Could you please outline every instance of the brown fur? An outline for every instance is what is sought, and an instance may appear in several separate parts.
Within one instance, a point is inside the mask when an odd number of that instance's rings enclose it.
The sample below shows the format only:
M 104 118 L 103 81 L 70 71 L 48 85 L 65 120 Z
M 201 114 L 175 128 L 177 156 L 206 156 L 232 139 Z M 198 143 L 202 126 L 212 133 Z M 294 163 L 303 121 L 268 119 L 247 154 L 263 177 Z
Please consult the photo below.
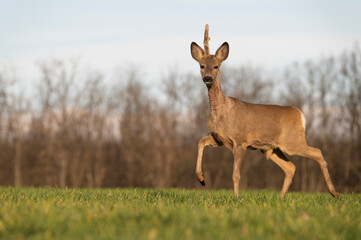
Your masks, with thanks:
M 231 97 L 224 96 L 219 80 L 221 63 L 228 57 L 229 49 L 228 43 L 223 43 L 217 50 L 215 55 L 211 55 L 200 47 L 193 41 L 191 44 L 191 52 L 192 56 L 200 65 L 202 78 L 208 88 L 208 92 L 210 107 L 207 125 L 211 134 L 201 139 L 198 145 L 198 156 L 196 170 L 196 174 L 199 181 L 204 185 L 205 183 L 201 167 L 202 161 L 203 150 L 205 146 L 219 146 L 223 145 L 232 151 L 234 155 L 233 178 L 235 195 L 238 197 L 240 175 L 240 171 L 243 154 L 246 149 L 259 149 L 271 160 L 281 167 L 285 174 L 284 184 L 281 193 L 282 197 L 286 194 L 295 172 L 295 165 L 285 157 L 284 153 L 291 155 L 297 155 L 313 159 L 318 162 L 326 182 L 329 192 L 335 197 L 339 196 L 334 187 L 330 178 L 326 163 L 319 149 L 310 147 L 306 144 L 303 114 L 300 110 L 294 107 L 286 106 L 253 104 L 241 101 Z M 208 25 L 206 25 L 204 45 L 208 48 Z

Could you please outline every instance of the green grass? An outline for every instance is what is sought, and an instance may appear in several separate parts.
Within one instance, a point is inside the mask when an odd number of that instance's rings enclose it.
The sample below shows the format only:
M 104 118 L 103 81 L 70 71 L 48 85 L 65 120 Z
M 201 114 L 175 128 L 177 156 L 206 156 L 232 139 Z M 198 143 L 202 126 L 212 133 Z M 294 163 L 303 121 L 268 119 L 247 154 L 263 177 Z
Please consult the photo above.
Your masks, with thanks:
M 241 191 L 239 200 L 233 196 L 233 191 L 227 190 L 210 191 L 169 189 L 165 190 L 139 189 L 74 189 L 32 188 L 10 188 L 0 188 L 0 239 L 187 239 L 328 239 L 361 239 L 361 194 L 343 194 L 343 200 L 338 200 L 325 193 L 288 193 L 285 199 L 281 199 L 278 192 L 262 190 L 258 191 Z

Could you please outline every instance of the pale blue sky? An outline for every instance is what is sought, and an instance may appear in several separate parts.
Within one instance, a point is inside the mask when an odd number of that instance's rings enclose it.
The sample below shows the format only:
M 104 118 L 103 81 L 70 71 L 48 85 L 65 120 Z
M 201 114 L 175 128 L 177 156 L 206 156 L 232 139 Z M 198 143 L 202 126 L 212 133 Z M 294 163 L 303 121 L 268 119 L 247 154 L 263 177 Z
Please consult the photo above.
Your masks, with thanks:
M 103 71 L 109 71 L 117 66 L 126 63 L 139 63 L 150 76 L 159 75 L 168 68 L 176 65 L 180 71 L 198 71 L 198 67 L 190 56 L 189 45 L 192 40 L 201 44 L 205 23 L 210 24 L 211 51 L 215 51 L 222 42 L 226 41 L 230 42 L 231 52 L 226 64 L 233 65 L 251 62 L 256 65 L 263 65 L 270 68 L 279 67 L 296 60 L 311 59 L 330 54 L 337 54 L 347 48 L 351 48 L 353 43 L 361 40 L 361 1 L 308 0 L 298 1 L 249 0 L 245 1 L 227 0 L 223 1 L 207 0 L 194 0 L 178 1 L 164 0 L 142 1 L 87 1 L 83 0 L 63 1 L 28 1 L 0 0 L 0 62 L 9 61 L 22 71 L 34 75 L 38 59 L 53 57 L 65 58 L 80 57 L 81 61 Z

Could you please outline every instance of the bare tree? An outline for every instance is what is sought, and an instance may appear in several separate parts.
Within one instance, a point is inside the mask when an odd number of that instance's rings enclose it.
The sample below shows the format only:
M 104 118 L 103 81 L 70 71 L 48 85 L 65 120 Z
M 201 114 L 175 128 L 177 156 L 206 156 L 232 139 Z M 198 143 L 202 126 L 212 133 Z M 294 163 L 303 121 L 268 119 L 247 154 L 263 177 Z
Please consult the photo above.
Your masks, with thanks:
M 13 147 L 13 157 L 14 181 L 15 186 L 23 186 L 23 177 L 22 170 L 24 154 L 23 147 L 23 143 L 26 130 L 23 126 L 27 120 L 26 115 L 30 105 L 26 103 L 24 96 L 23 89 L 19 85 L 15 70 L 11 66 L 0 74 L 0 83 L 1 87 L 0 94 L 0 100 L 1 108 L 0 117 L 2 121 L 0 121 L 0 128 L 5 132 L 4 140 L 10 143 Z
M 348 153 L 348 157 L 345 161 L 344 172 L 344 180 L 349 179 L 351 174 L 355 175 L 359 182 L 361 179 L 361 131 L 361 51 L 359 45 L 356 45 L 351 52 L 345 52 L 341 58 L 341 69 L 344 89 L 342 98 L 344 99 L 344 108 L 348 126 L 349 138 L 350 142 L 346 148 Z

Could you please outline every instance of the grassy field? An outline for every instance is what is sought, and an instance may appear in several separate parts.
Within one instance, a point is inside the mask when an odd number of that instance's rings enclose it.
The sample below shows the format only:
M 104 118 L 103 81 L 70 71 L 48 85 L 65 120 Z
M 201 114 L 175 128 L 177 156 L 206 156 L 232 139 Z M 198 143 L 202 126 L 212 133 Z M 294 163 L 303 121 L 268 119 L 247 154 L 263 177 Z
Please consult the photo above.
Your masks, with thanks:
M 334 199 L 329 194 L 289 193 L 285 199 L 280 199 L 277 192 L 263 190 L 259 191 L 245 191 L 240 193 L 241 197 L 237 200 L 233 195 L 233 191 L 229 190 L 210 191 L 169 189 L 165 190 L 141 189 L 74 189 L 32 188 L 10 188 L 0 188 L 0 239 L 188 239 L 303 239 L 361 239 L 361 194 L 343 194 L 343 200 Z

